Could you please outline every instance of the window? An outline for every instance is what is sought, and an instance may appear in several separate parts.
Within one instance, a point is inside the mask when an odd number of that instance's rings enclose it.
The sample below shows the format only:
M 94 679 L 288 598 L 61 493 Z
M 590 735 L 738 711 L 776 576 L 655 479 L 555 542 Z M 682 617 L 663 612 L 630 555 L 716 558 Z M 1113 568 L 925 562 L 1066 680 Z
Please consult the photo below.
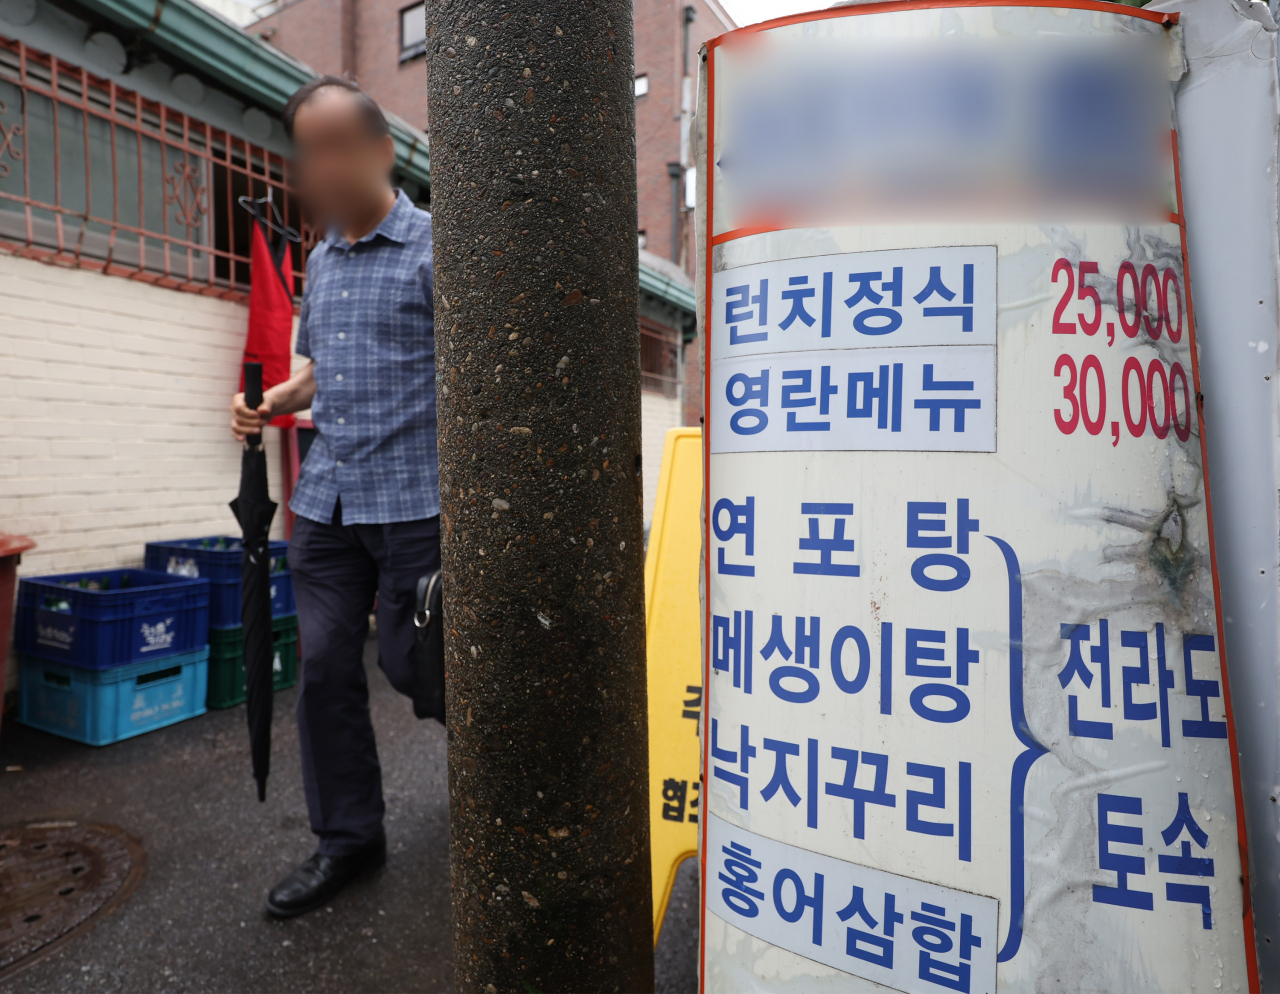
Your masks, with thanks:
M 640 74 L 635 77 L 634 84 L 634 89 L 635 97 L 639 98 L 648 94 L 649 90 L 649 78 L 647 74 Z
M 282 157 L 16 41 L 0 36 L 0 243 L 33 257 L 233 299 L 242 298 L 248 291 L 251 217 L 236 204 L 240 195 L 264 196 L 270 187 L 288 223 L 303 231 L 306 247 L 316 236 L 305 224 L 287 182 L 287 165 Z M 295 276 L 299 293 L 305 259 L 295 257 Z
M 670 398 L 676 397 L 679 378 L 679 332 L 674 328 L 660 324 L 642 315 L 640 319 L 641 347 L 640 358 L 643 390 L 659 393 Z
M 404 61 L 425 54 L 426 31 L 425 22 L 425 3 L 421 2 L 400 10 L 400 60 Z

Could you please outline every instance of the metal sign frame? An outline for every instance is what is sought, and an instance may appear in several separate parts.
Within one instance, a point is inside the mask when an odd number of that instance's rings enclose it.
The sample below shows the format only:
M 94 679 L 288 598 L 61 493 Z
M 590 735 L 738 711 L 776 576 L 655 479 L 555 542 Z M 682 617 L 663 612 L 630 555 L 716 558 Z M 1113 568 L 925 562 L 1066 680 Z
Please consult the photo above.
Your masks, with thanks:
M 713 257 L 715 247 L 739 238 L 781 230 L 786 226 L 754 226 L 714 234 L 714 167 L 707 167 L 699 177 L 706 207 L 701 229 L 704 290 L 700 319 L 702 329 L 704 426 L 703 437 L 703 477 L 704 481 L 702 623 L 703 726 L 702 735 L 703 816 L 699 827 L 700 879 L 699 991 L 705 991 L 707 888 L 707 840 L 710 806 L 707 778 L 711 763 L 711 737 L 707 729 L 712 679 L 711 612 L 711 574 L 706 558 L 712 546 L 712 517 L 708 500 L 711 489 L 712 360 L 711 347 L 712 323 L 708 317 L 712 297 Z M 1249 873 L 1248 848 L 1237 736 L 1227 662 L 1226 633 L 1214 535 L 1208 463 L 1208 447 L 1200 386 L 1199 354 L 1195 328 L 1191 269 L 1188 257 L 1176 125 L 1171 134 L 1177 212 L 1167 218 L 1179 228 L 1186 299 L 1186 314 L 1202 466 L 1220 665 L 1236 811 L 1237 835 L 1243 882 L 1242 908 L 1244 939 L 1250 992 L 1260 990 Z M 707 89 L 705 110 L 707 160 L 715 159 L 716 53 L 721 46 L 734 38 L 806 22 L 891 12 L 945 8 L 1004 7 L 1062 8 L 1095 11 L 1118 16 L 1127 16 L 1170 27 L 1178 23 L 1179 15 L 1094 0 L 889 0 L 836 9 L 820 10 L 782 17 L 737 29 L 708 41 L 701 56 L 706 67 Z

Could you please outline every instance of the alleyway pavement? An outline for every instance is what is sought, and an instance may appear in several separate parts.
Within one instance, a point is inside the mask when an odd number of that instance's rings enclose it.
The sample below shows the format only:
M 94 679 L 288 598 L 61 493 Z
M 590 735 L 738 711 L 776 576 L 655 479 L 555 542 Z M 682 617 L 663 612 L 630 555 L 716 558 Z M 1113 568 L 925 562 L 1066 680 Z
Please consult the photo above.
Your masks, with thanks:
M 265 917 L 262 900 L 270 885 L 313 851 L 303 797 L 293 713 L 296 689 L 276 694 L 272 764 L 266 803 L 258 804 L 250 772 L 244 706 L 223 710 L 98 750 L 5 721 L 0 739 L 0 769 L 19 765 L 19 771 L 0 773 L 0 824 L 57 819 L 116 824 L 141 840 L 147 852 L 147 873 L 135 892 L 120 908 L 59 952 L 0 985 L 0 992 L 442 992 L 452 990 L 445 732 L 437 723 L 414 720 L 408 700 L 395 693 L 377 668 L 372 642 L 365 654 L 387 803 L 388 865 L 379 876 L 358 882 L 322 911 L 283 923 Z M 659 993 L 690 994 L 696 990 L 697 886 L 693 860 L 683 866 L 655 960 Z

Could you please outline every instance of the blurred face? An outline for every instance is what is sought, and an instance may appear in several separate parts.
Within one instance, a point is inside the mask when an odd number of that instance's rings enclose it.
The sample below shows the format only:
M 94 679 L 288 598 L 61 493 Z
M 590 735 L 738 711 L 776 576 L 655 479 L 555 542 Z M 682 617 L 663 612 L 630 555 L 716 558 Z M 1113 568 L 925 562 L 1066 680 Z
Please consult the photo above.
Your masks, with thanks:
M 354 94 L 337 87 L 324 87 L 317 91 L 296 112 L 293 131 L 299 192 L 312 214 L 326 225 L 340 225 L 366 216 L 370 209 L 384 202 L 394 161 L 394 145 L 390 136 L 373 134 L 362 117 Z

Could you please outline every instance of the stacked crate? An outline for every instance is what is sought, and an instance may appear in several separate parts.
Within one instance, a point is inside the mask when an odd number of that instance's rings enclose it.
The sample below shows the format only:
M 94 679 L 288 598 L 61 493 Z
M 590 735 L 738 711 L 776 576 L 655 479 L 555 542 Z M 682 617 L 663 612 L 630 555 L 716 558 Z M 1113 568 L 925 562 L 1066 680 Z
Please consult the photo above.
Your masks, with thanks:
M 243 644 L 241 580 L 242 546 L 240 539 L 226 536 L 209 537 L 147 544 L 145 562 L 148 569 L 162 571 L 170 575 L 201 578 L 210 584 L 210 617 L 207 703 L 209 708 L 227 708 L 243 702 L 246 696 Z M 297 680 L 297 620 L 291 574 L 288 567 L 286 541 L 272 541 L 270 571 L 272 618 L 274 687 L 278 690 L 293 686 Z
M 205 713 L 206 705 L 210 584 L 205 580 L 136 569 L 117 569 L 21 579 L 13 636 L 22 678 L 18 721 L 90 745 L 105 745 Z

